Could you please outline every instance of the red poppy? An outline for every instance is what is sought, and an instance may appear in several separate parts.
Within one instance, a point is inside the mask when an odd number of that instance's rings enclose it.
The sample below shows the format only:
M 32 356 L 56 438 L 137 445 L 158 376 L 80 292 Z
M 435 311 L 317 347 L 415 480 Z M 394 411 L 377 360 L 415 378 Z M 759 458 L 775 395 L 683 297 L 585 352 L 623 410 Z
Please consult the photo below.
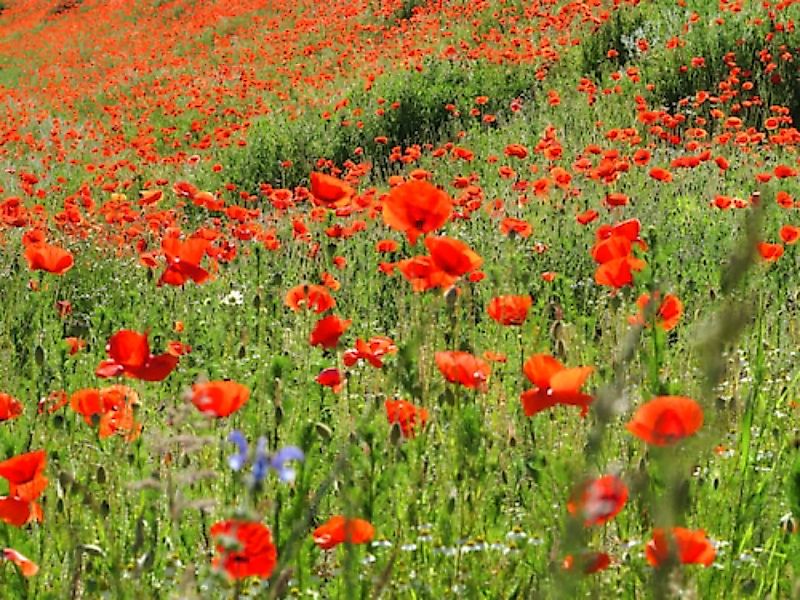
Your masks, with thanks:
M 611 563 L 611 558 L 606 552 L 586 552 L 579 555 L 577 560 L 571 555 L 567 555 L 562 563 L 565 570 L 573 570 L 576 566 L 585 574 L 593 574 L 601 571 L 607 568 Z
M 30 502 L 38 498 L 47 485 L 48 481 L 43 475 L 47 460 L 45 450 L 39 450 L 14 457 L 0 463 L 0 477 L 5 478 L 9 483 L 9 495 Z
M 310 335 L 309 343 L 313 346 L 320 346 L 327 349 L 332 349 L 336 347 L 341 336 L 353 321 L 349 320 L 343 320 L 334 315 L 329 315 L 319 320 L 316 324 Z
M 390 424 L 398 423 L 403 436 L 407 438 L 414 437 L 416 430 L 424 428 L 428 418 L 428 411 L 424 408 L 416 406 L 413 404 L 404 400 L 385 400 L 385 407 L 388 420 Z
M 83 416 L 86 423 L 91 426 L 98 425 L 98 432 L 101 439 L 115 434 L 124 436 L 127 441 L 134 441 L 141 433 L 142 425 L 135 420 L 134 408 L 139 404 L 139 397 L 135 390 L 127 386 L 121 385 L 115 385 L 100 389 L 83 389 L 73 393 L 69 400 L 71 408 Z
M 784 253 L 784 248 L 782 244 L 777 244 L 762 242 L 757 243 L 757 249 L 760 255 L 765 262 L 776 262 Z
M 387 226 L 405 233 L 413 245 L 419 236 L 436 230 L 443 226 L 449 218 L 452 211 L 452 201 L 446 193 L 426 181 L 412 180 L 392 188 L 390 192 L 383 202 L 383 218 Z
M 411 258 L 402 260 L 396 263 L 396 267 L 404 277 L 411 285 L 414 292 L 421 292 L 438 287 L 446 288 L 451 286 L 457 281 L 457 277 L 448 275 L 436 267 L 430 256 L 416 256 Z
M 534 384 L 534 388 L 521 393 L 521 399 L 525 413 L 529 417 L 558 404 L 572 405 L 581 407 L 581 416 L 586 416 L 589 406 L 594 399 L 591 395 L 582 393 L 580 389 L 594 370 L 594 367 L 587 366 L 572 368 L 566 368 L 557 360 L 553 356 L 545 354 L 537 354 L 530 357 L 523 366 L 523 371 L 530 382 Z
M 519 237 L 526 238 L 532 234 L 533 230 L 531 224 L 524 220 L 509 217 L 502 220 L 500 224 L 500 230 L 503 235 L 510 235 L 512 232 Z
M 697 402 L 690 398 L 678 396 L 661 396 L 655 398 L 639 407 L 626 426 L 629 432 L 649 444 L 660 446 L 670 445 L 697 432 L 703 423 L 703 411 Z
M 317 205 L 332 207 L 346 205 L 354 193 L 354 189 L 349 185 L 343 181 L 335 177 L 322 173 L 316 172 L 312 172 L 310 176 L 312 198 Z
M 613 475 L 606 475 L 597 479 L 586 482 L 577 488 L 573 493 L 567 505 L 569 513 L 584 518 L 584 526 L 602 525 L 617 515 L 623 509 L 628 497 L 628 490 L 623 481 Z
M 197 383 L 192 386 L 192 403 L 203 413 L 209 416 L 219 418 L 226 417 L 240 409 L 249 399 L 250 391 L 247 387 L 237 382 L 228 380 L 229 381 L 213 381 L 202 383 Z
M 319 314 L 327 311 L 335 306 L 336 302 L 325 287 L 317 285 L 301 284 L 290 289 L 287 293 L 284 301 L 285 305 L 294 311 L 298 311 L 302 308 L 307 308 Z
M 31 577 L 36 575 L 39 570 L 39 566 L 19 552 L 11 548 L 3 548 L 3 558 L 15 564 L 19 569 L 21 574 L 25 577 Z
M 76 337 L 68 337 L 64 339 L 66 343 L 67 343 L 70 355 L 74 355 L 86 347 L 86 342 L 80 338 Z
M 374 537 L 374 528 L 368 521 L 356 518 L 348 519 L 341 515 L 337 515 L 332 517 L 324 524 L 314 530 L 313 535 L 313 539 L 317 546 L 324 550 L 328 550 L 342 543 L 361 544 L 370 542 Z
M 122 375 L 146 381 L 163 381 L 174 369 L 178 363 L 178 357 L 166 352 L 157 356 L 151 354 L 148 339 L 148 333 L 141 334 L 131 330 L 122 330 L 111 336 L 106 347 L 110 359 L 102 361 L 96 370 L 96 376 L 105 378 Z
M 340 370 L 336 368 L 327 368 L 322 370 L 315 379 L 316 382 L 326 387 L 330 387 L 334 393 L 339 393 L 343 388 L 345 380 Z
M 25 248 L 24 255 L 30 269 L 33 270 L 43 270 L 58 275 L 62 275 L 72 268 L 74 261 L 73 256 L 68 250 L 42 242 L 31 244 Z
M 783 225 L 780 230 L 780 236 L 782 241 L 787 244 L 791 245 L 796 243 L 800 238 L 800 227 L 795 226 L 791 225 Z
M 398 348 L 390 338 L 383 336 L 376 336 L 367 341 L 357 339 L 355 348 L 346 350 L 343 355 L 343 361 L 346 367 L 351 367 L 360 359 L 366 360 L 373 366 L 380 369 L 383 365 L 383 357 L 388 354 L 392 354 L 397 352 Z
M 438 368 L 447 381 L 458 384 L 471 389 L 485 389 L 492 369 L 487 362 L 467 352 L 461 351 L 444 351 L 435 353 L 435 361 Z
M 520 296 L 508 295 L 495 297 L 490 301 L 487 307 L 487 311 L 489 315 L 493 320 L 502 325 L 511 326 L 522 325 L 526 319 L 528 311 L 532 304 L 532 300 L 530 296 Z
M 35 502 L 26 501 L 16 497 L 8 496 L 4 496 L 0 498 L 0 520 L 10 525 L 21 527 L 32 521 L 41 521 L 41 510 Z
M 701 564 L 708 567 L 715 561 L 716 551 L 713 545 L 708 539 L 703 530 L 691 530 L 680 527 L 673 527 L 670 535 L 662 528 L 654 528 L 653 539 L 648 542 L 645 549 L 646 559 L 651 566 L 659 567 L 670 562 L 671 557 L 675 556 L 681 564 Z
M 670 182 L 674 179 L 672 173 L 665 169 L 660 167 L 656 167 L 650 170 L 650 175 L 652 178 L 662 182 Z
M 656 324 L 666 331 L 672 330 L 678 323 L 683 313 L 683 306 L 680 300 L 675 296 L 671 294 L 666 294 L 658 307 L 656 314 Z M 644 312 L 650 300 L 650 294 L 644 293 L 637 299 L 636 303 L 640 310 L 639 314 L 628 318 L 630 325 L 645 325 Z
M 252 576 L 267 578 L 272 574 L 277 562 L 277 551 L 272 539 L 271 532 L 268 527 L 259 522 L 232 519 L 215 523 L 210 529 L 210 535 L 214 542 L 217 554 L 212 561 L 214 568 L 223 569 L 230 579 L 240 579 Z
M 0 421 L 4 421 L 16 418 L 22 414 L 23 410 L 22 404 L 16 399 L 10 395 L 5 393 L 0 393 Z
M 182 286 L 190 279 L 199 285 L 210 278 L 210 273 L 199 265 L 209 248 L 210 243 L 206 238 L 192 237 L 183 242 L 179 239 L 174 237 L 165 237 L 162 242 L 162 249 L 167 261 L 167 268 L 162 274 L 158 282 L 158 286 L 165 284 L 176 286 Z
M 597 211 L 590 209 L 578 214 L 576 217 L 577 222 L 582 225 L 586 225 L 592 222 L 598 218 L 599 214 Z
M 436 268 L 451 277 L 459 277 L 476 270 L 482 265 L 483 259 L 461 241 L 452 238 L 441 236 L 443 237 L 429 237 L 425 239 L 425 244 L 429 251 L 433 263 Z

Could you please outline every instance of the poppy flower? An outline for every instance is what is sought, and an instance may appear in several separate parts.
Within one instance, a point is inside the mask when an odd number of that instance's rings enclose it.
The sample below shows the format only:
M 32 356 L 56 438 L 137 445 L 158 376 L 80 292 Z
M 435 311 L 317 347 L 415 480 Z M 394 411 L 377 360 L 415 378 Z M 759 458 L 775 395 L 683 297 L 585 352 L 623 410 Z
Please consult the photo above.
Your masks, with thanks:
M 675 296 L 671 294 L 666 294 L 661 301 L 656 312 L 656 324 L 665 331 L 670 331 L 677 325 L 683 313 L 683 306 L 680 300 Z M 628 318 L 629 325 L 645 325 L 644 315 L 645 309 L 650 301 L 650 294 L 644 293 L 637 299 L 636 303 L 639 308 L 639 314 Z
M 385 224 L 391 228 L 404 232 L 407 236 L 409 241 L 413 246 L 419 236 L 436 230 L 443 226 L 450 217 L 452 210 L 452 201 L 446 193 L 426 181 L 418 180 L 412 180 L 393 187 L 383 202 L 383 216 Z
M 316 204 L 329 207 L 340 206 L 347 203 L 354 193 L 354 189 L 349 185 L 343 181 L 335 177 L 322 173 L 316 172 L 312 172 L 310 176 L 311 190 L 312 198 Z
M 424 428 L 428 418 L 428 411 L 424 408 L 416 406 L 413 404 L 404 400 L 385 400 L 385 407 L 388 420 L 390 424 L 398 423 L 403 437 L 407 438 L 414 437 L 416 430 Z
M 796 243 L 800 238 L 800 227 L 795 226 L 791 225 L 783 225 L 780 230 L 780 236 L 782 241 L 787 244 L 791 245 Z
M 435 353 L 435 364 L 447 381 L 458 384 L 471 389 L 485 389 L 492 369 L 487 362 L 467 352 L 461 351 L 445 351 Z
M 32 521 L 41 521 L 41 510 L 35 502 L 30 502 L 16 497 L 8 496 L 4 496 L 0 498 L 0 520 L 12 526 L 21 527 Z
M 519 237 L 526 238 L 533 234 L 533 229 L 531 224 L 524 220 L 508 217 L 501 221 L 500 226 L 500 230 L 502 234 L 507 236 L 511 234 L 512 232 Z
M 135 420 L 134 407 L 139 404 L 139 397 L 135 390 L 127 386 L 121 385 L 114 385 L 100 389 L 83 389 L 73 393 L 69 400 L 71 408 L 84 417 L 85 422 L 91 426 L 98 425 L 98 432 L 101 439 L 108 437 L 115 434 L 125 436 L 126 441 L 134 441 L 141 433 L 142 425 Z
M 330 387 L 334 393 L 339 393 L 343 388 L 344 382 L 345 380 L 340 370 L 336 368 L 327 368 L 322 370 L 315 379 L 316 382 L 326 387 Z
M 482 265 L 483 259 L 464 243 L 453 238 L 443 237 L 427 237 L 424 242 L 430 253 L 431 260 L 436 268 L 451 277 L 459 277 L 476 270 Z
M 437 287 L 448 288 L 457 281 L 457 277 L 448 274 L 437 268 L 430 256 L 416 256 L 411 258 L 402 260 L 396 263 L 396 267 L 407 281 L 410 283 L 414 292 L 423 292 Z
M 15 564 L 19 569 L 21 574 L 25 577 L 31 577 L 36 575 L 39 570 L 39 566 L 19 552 L 11 548 L 3 548 L 3 558 Z
M 487 307 L 487 312 L 492 319 L 501 325 L 512 326 L 522 325 L 527 317 L 528 311 L 532 304 L 532 300 L 530 296 L 520 296 L 509 295 L 495 297 L 490 301 Z
M 352 322 L 351 320 L 343 320 L 334 315 L 329 315 L 319 320 L 310 334 L 310 338 L 309 343 L 313 346 L 320 346 L 327 349 L 332 349 L 336 347 L 339 339 Z
M 56 275 L 62 275 L 72 268 L 74 264 L 73 255 L 68 250 L 42 242 L 31 244 L 25 248 L 24 255 L 30 269 L 33 270 L 43 270 Z
M 21 526 L 29 522 L 42 520 L 42 511 L 40 506 L 35 502 L 47 486 L 48 480 L 43 474 L 46 464 L 46 454 L 44 449 L 13 457 L 0 463 L 0 476 L 8 481 L 9 487 L 8 497 L 0 497 L 0 520 L 15 526 Z
M 584 519 L 584 526 L 602 525 L 617 515 L 623 509 L 628 497 L 628 490 L 623 481 L 613 475 L 606 475 L 594 480 L 586 482 L 578 487 L 573 493 L 567 505 L 568 512 L 573 515 L 577 515 Z
M 579 224 L 583 225 L 587 225 L 595 220 L 599 217 L 599 213 L 594 210 L 590 209 L 580 213 L 576 216 L 576 220 Z
M 284 300 L 285 305 L 296 312 L 302 308 L 306 308 L 320 314 L 336 306 L 336 302 L 324 286 L 317 285 L 301 284 L 290 289 L 287 293 Z
M 217 554 L 212 561 L 214 568 L 224 570 L 228 577 L 235 580 L 253 576 L 267 578 L 272 574 L 277 562 L 277 552 L 269 528 L 260 522 L 231 519 L 215 523 L 210 529 L 210 536 L 214 541 Z
M 172 237 L 165 237 L 162 242 L 162 247 L 168 266 L 159 279 L 158 286 L 165 284 L 173 286 L 182 286 L 190 279 L 199 285 L 210 278 L 210 273 L 199 265 L 209 248 L 210 242 L 204 238 L 192 237 L 185 241 Z
M 673 180 L 673 176 L 671 172 L 663 168 L 659 167 L 654 167 L 649 173 L 652 178 L 657 180 L 661 182 L 670 182 Z
M 197 383 L 192 386 L 192 393 L 191 400 L 197 409 L 209 416 L 219 418 L 226 417 L 240 409 L 249 399 L 250 391 L 247 387 L 237 382 L 228 380 L 229 381 L 213 381 L 202 383 Z
M 68 350 L 70 355 L 74 355 L 86 347 L 86 341 L 80 338 L 76 337 L 68 337 L 64 339 L 67 344 Z
M 581 392 L 580 389 L 594 370 L 592 366 L 585 366 L 573 368 L 566 368 L 553 356 L 545 354 L 537 354 L 530 357 L 523 365 L 524 375 L 535 385 L 533 389 L 524 391 L 521 395 L 521 400 L 526 416 L 531 416 L 559 404 L 579 406 L 581 410 L 581 416 L 586 416 L 589 406 L 594 399 L 592 396 Z
M 659 567 L 669 562 L 671 556 L 675 556 L 681 564 L 701 564 L 708 567 L 715 561 L 716 551 L 713 545 L 708 539 L 703 530 L 691 530 L 680 527 L 673 527 L 669 534 L 662 528 L 654 528 L 653 537 L 647 544 L 645 548 L 645 553 L 648 563 L 655 567 Z
M 151 354 L 148 339 L 148 333 L 141 334 L 131 330 L 122 330 L 111 336 L 106 347 L 110 359 L 102 361 L 95 371 L 96 375 L 104 378 L 122 375 L 146 381 L 163 381 L 174 369 L 178 363 L 178 357 L 166 352 L 157 356 Z
M 673 444 L 684 438 L 696 433 L 703 424 L 703 411 L 697 402 L 690 398 L 678 396 L 661 396 L 654 398 L 637 409 L 632 418 L 626 425 L 627 430 L 635 436 L 649 444 L 657 446 L 665 446 Z
M 4 421 L 16 418 L 22 414 L 23 410 L 22 404 L 16 399 L 10 395 L 5 393 L 0 393 L 0 421 Z
M 359 338 L 356 342 L 356 347 L 345 351 L 343 355 L 343 361 L 346 367 L 352 367 L 358 360 L 363 359 L 370 363 L 373 367 L 382 368 L 383 364 L 383 357 L 388 354 L 392 354 L 398 351 L 397 347 L 391 339 L 385 336 L 375 336 L 366 341 Z
M 757 245 L 757 249 L 760 255 L 765 262 L 776 262 L 784 253 L 784 248 L 782 244 L 778 244 L 763 242 L 759 242 Z
M 341 515 L 337 515 L 332 517 L 324 524 L 314 530 L 313 537 L 314 543 L 323 550 L 329 550 L 342 543 L 361 544 L 370 542 L 374 537 L 374 528 L 368 521 L 356 518 L 348 519 Z
M 570 571 L 577 567 L 585 574 L 593 574 L 601 571 L 607 568 L 611 563 L 611 558 L 606 552 L 586 552 L 579 555 L 576 560 L 572 555 L 567 555 L 563 562 L 563 569 Z

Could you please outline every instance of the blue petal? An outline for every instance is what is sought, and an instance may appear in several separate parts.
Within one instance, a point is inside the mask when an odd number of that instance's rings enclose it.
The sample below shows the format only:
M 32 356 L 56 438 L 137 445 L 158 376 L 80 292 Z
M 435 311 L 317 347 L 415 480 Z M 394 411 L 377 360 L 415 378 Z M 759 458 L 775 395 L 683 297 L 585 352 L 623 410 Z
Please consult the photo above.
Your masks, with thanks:
M 253 479 L 255 483 L 261 482 L 266 476 L 269 470 L 270 464 L 269 458 L 266 452 L 266 438 L 260 437 L 258 441 L 252 473 Z
M 233 443 L 238 447 L 238 452 L 228 457 L 228 463 L 231 469 L 237 471 L 243 468 L 247 461 L 248 451 L 248 447 L 247 440 L 241 432 L 237 430 L 232 430 L 228 437 L 228 441 Z

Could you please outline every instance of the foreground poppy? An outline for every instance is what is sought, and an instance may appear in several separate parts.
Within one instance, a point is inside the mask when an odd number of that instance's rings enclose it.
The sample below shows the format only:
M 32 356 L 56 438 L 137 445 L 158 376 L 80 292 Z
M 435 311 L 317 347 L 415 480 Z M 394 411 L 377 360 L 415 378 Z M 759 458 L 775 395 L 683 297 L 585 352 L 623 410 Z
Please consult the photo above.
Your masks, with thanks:
M 313 539 L 316 545 L 324 550 L 329 550 L 342 543 L 361 544 L 370 542 L 374 537 L 374 527 L 367 521 L 358 518 L 348 519 L 341 515 L 337 515 L 332 517 L 324 524 L 314 530 L 313 535 Z
M 412 180 L 392 188 L 383 202 L 383 216 L 385 224 L 394 229 L 404 232 L 408 238 L 409 242 L 413 245 L 419 236 L 436 230 L 443 226 L 449 218 L 452 211 L 452 201 L 446 192 L 423 180 Z
M 320 346 L 326 349 L 332 349 L 336 347 L 341 336 L 345 332 L 352 322 L 351 320 L 345 320 L 333 315 L 329 315 L 318 321 L 311 333 L 309 343 L 313 346 Z
M 19 552 L 11 548 L 3 548 L 3 558 L 13 563 L 18 567 L 21 574 L 25 577 L 31 577 L 36 575 L 39 570 L 39 566 Z
M 214 558 L 212 564 L 215 568 L 224 570 L 228 577 L 235 580 L 253 576 L 268 578 L 272 573 L 277 562 L 277 551 L 272 539 L 271 532 L 268 527 L 259 522 L 232 519 L 215 523 L 210 529 L 210 535 L 215 544 L 217 554 Z
M 588 408 L 594 398 L 590 395 L 581 392 L 580 389 L 594 370 L 592 366 L 586 366 L 574 368 L 565 368 L 554 356 L 543 354 L 537 354 L 530 357 L 523 366 L 523 371 L 530 382 L 534 384 L 534 388 L 521 393 L 521 399 L 525 413 L 529 417 L 559 404 L 579 406 L 581 410 L 581 416 L 585 416 L 588 412 Z
M 673 527 L 670 534 L 661 528 L 656 528 L 653 533 L 653 538 L 647 544 L 645 550 L 646 559 L 651 566 L 659 567 L 670 562 L 670 557 L 674 555 L 681 564 L 701 564 L 708 567 L 715 561 L 716 551 L 713 545 L 708 539 L 703 530 L 691 530 L 680 527 Z
M 226 417 L 240 409 L 249 399 L 250 391 L 247 387 L 237 382 L 228 380 L 229 381 L 215 381 L 193 384 L 191 399 L 196 408 L 206 415 L 218 418 Z
M 530 296 L 520 296 L 509 295 L 495 297 L 490 301 L 487 307 L 487 312 L 492 319 L 501 325 L 512 326 L 522 325 L 527 317 L 528 311 L 532 304 L 532 300 Z
M 480 267 L 483 262 L 482 258 L 472 250 L 464 242 L 448 237 L 443 236 L 439 237 L 429 237 L 425 239 L 425 244 L 429 251 L 431 259 L 435 267 L 450 277 L 456 278 L 474 271 Z
M 47 486 L 48 480 L 43 474 L 46 464 L 46 454 L 44 449 L 13 457 L 0 463 L 0 476 L 8 481 L 9 487 L 8 496 L 0 497 L 0 520 L 15 526 L 21 526 L 33 521 L 42 521 L 42 510 L 36 501 Z
M 428 419 L 428 411 L 424 408 L 416 406 L 413 404 L 404 400 L 385 400 L 385 407 L 389 424 L 397 423 L 400 427 L 402 435 L 407 438 L 414 437 L 417 429 L 423 429 Z
M 111 336 L 106 347 L 110 359 L 102 361 L 95 372 L 98 377 L 112 377 L 122 375 L 129 377 L 152 382 L 164 380 L 174 369 L 178 363 L 178 357 L 166 352 L 157 356 L 151 354 L 148 339 L 148 333 L 141 334 L 131 330 L 122 330 Z
M 661 396 L 654 398 L 637 409 L 632 418 L 626 425 L 627 430 L 635 436 L 649 444 L 657 446 L 665 446 L 673 444 L 684 438 L 696 433 L 703 424 L 703 411 L 697 402 L 690 398 L 677 396 Z
M 0 393 L 0 421 L 4 421 L 16 418 L 22 414 L 23 410 L 23 406 L 18 400 L 6 393 Z
M 361 339 L 357 339 L 355 348 L 346 350 L 343 355 L 343 361 L 346 367 L 352 367 L 357 361 L 362 359 L 367 361 L 375 368 L 383 368 L 383 357 L 388 354 L 396 353 L 398 349 L 393 340 L 385 336 L 375 336 L 366 341 Z
M 467 352 L 459 351 L 444 351 L 435 353 L 435 361 L 438 368 L 447 381 L 458 384 L 471 389 L 485 389 L 488 378 L 491 372 L 491 368 L 487 362 Z
M 628 490 L 624 483 L 617 477 L 613 475 L 606 475 L 597 479 L 586 482 L 575 490 L 566 507 L 570 514 L 579 516 L 584 519 L 584 526 L 602 525 L 617 515 L 623 509 L 628 497 Z
M 74 264 L 73 256 L 68 250 L 42 242 L 28 245 L 25 249 L 24 255 L 30 269 L 33 270 L 41 270 L 58 275 L 62 275 L 72 268 Z

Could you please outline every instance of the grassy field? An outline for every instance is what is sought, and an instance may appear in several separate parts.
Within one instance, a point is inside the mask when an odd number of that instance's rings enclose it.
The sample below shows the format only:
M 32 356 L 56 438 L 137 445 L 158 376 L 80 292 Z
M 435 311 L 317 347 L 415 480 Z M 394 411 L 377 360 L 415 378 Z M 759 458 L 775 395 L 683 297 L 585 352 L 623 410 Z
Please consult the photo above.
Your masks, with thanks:
M 799 132 L 793 124 L 800 116 L 800 1 L 502 0 L 169 1 L 5 0 L 0 11 L 0 352 L 0 598 L 785 598 L 800 597 L 800 417 Z

